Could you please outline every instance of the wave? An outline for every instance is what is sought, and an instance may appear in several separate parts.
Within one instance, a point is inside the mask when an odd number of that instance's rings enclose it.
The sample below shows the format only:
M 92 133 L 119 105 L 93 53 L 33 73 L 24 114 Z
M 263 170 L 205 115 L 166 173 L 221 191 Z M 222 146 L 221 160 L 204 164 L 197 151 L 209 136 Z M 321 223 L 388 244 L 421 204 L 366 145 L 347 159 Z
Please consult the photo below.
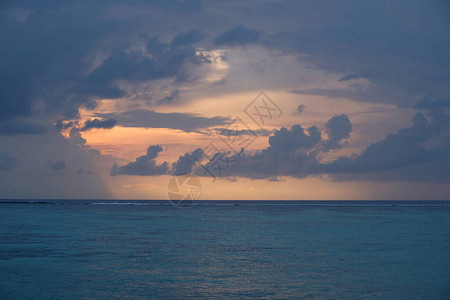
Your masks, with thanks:
M 323 207 L 442 207 L 446 207 L 450 206 L 450 201 L 446 200 L 418 200 L 412 201 L 384 200 L 380 201 L 364 200 L 311 200 L 200 200 L 193 203 L 188 202 L 181 206 L 277 206 L 275 207 L 292 206 Z M 18 204 L 41 205 L 84 205 L 127 206 L 173 206 L 173 203 L 168 200 L 79 200 L 11 200 L 5 199 L 0 201 L 0 204 Z

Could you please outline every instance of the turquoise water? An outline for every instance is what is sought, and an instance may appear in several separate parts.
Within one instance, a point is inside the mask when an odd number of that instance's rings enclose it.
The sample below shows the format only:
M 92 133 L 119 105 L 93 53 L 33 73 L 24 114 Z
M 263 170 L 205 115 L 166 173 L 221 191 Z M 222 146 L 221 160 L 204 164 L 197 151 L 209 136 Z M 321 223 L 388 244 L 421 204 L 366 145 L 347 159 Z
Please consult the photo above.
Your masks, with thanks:
M 0 204 L 0 299 L 68 299 L 219 298 L 402 299 L 450 299 L 450 207 L 448 202 L 431 205 L 423 204 L 397 203 L 393 206 L 384 202 L 353 202 L 343 205 L 338 202 L 325 202 L 322 206 L 308 202 L 299 202 L 294 205 L 259 202 L 234 202 L 230 205 L 205 205 L 188 208 L 178 208 L 168 205 L 112 205 L 85 205 L 78 202 L 61 205 L 41 204 Z

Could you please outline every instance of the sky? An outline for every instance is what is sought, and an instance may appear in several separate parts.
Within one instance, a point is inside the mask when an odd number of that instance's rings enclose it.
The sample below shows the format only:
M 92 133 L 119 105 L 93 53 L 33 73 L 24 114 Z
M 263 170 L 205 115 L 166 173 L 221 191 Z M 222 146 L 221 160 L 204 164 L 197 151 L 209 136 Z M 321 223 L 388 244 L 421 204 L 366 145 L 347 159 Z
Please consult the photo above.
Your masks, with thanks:
M 425 200 L 450 198 L 450 6 L 446 0 L 352 1 L 316 0 L 203 1 L 199 0 L 59 1 L 7 1 L 0 2 L 0 199 L 168 199 L 175 180 L 180 195 L 191 195 L 191 187 L 184 178 L 194 178 L 200 199 L 297 200 Z

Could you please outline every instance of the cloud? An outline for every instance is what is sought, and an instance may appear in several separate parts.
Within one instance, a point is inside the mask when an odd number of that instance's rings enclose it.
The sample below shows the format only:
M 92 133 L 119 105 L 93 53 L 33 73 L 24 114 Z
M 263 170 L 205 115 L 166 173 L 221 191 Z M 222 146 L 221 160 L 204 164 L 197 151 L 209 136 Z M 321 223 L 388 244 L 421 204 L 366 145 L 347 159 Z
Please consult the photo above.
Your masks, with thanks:
M 199 148 L 193 151 L 180 156 L 176 163 L 172 163 L 172 169 L 170 170 L 168 162 L 164 162 L 160 165 L 156 165 L 156 159 L 159 153 L 163 150 L 161 146 L 157 145 L 158 146 L 150 146 L 147 150 L 147 154 L 143 156 L 138 157 L 135 161 L 119 167 L 117 164 L 113 165 L 111 172 L 111 176 L 122 175 L 153 176 L 158 175 L 163 175 L 167 174 L 171 171 L 173 176 L 182 175 L 191 173 L 196 163 L 200 163 L 204 156 L 203 150 Z
M 75 144 L 78 145 L 85 145 L 87 140 L 83 138 L 81 134 L 80 133 L 79 129 L 75 128 L 71 128 L 70 132 L 69 133 L 69 140 Z
M 386 1 L 376 2 L 366 2 L 361 5 L 331 1 L 321 1 L 307 4 L 297 1 L 286 1 L 272 4 L 263 11 L 268 14 L 271 9 L 273 15 L 297 16 L 286 21 L 270 34 L 266 32 L 263 44 L 272 49 L 284 49 L 303 55 L 301 59 L 320 69 L 335 73 L 346 74 L 342 79 L 356 79 L 353 75 L 360 74 L 375 87 L 371 90 L 361 90 L 361 97 L 355 97 L 355 101 L 385 102 L 400 105 L 413 105 L 421 95 L 434 92 L 438 98 L 447 98 L 450 92 L 450 88 L 446 79 L 450 77 L 450 62 L 446 57 L 450 46 L 450 42 L 446 37 L 445 29 L 449 26 L 448 8 L 442 0 L 434 5 L 419 0 L 390 2 Z M 296 19 L 301 19 L 305 25 L 301 28 L 293 25 Z M 419 16 L 427 16 L 418 22 Z
M 161 104 L 170 104 L 174 103 L 179 96 L 179 90 L 177 89 L 175 89 L 168 95 L 161 99 L 156 103 Z
M 336 115 L 331 118 L 325 125 L 326 131 L 328 135 L 328 140 L 324 144 L 327 149 L 334 149 L 342 147 L 340 143 L 342 140 L 349 137 L 352 130 L 352 125 L 349 119 L 346 115 L 342 114 L 340 115 Z
M 163 175 L 168 173 L 169 169 L 167 162 L 157 165 L 155 160 L 161 151 L 163 150 L 161 146 L 157 145 L 148 147 L 146 155 L 140 156 L 134 161 L 122 166 L 118 166 L 117 164 L 113 165 L 111 172 L 111 176 L 122 175 L 150 176 L 159 175 Z
M 110 118 L 105 120 L 97 119 L 87 120 L 84 124 L 84 126 L 79 130 L 81 131 L 85 131 L 96 128 L 99 129 L 110 129 L 117 125 L 117 120 L 113 118 Z
M 422 113 L 417 113 L 414 118 L 412 126 L 400 130 L 394 134 L 388 134 L 384 140 L 371 144 L 360 154 L 353 157 L 342 157 L 328 164 L 319 165 L 318 170 L 322 173 L 359 173 L 383 171 L 388 171 L 438 159 L 445 154 L 445 150 L 434 147 L 429 147 L 425 144 L 435 136 L 438 136 L 442 130 L 447 129 L 450 122 L 450 117 L 446 115 L 435 115 L 431 124 Z
M 340 78 L 339 81 L 347 81 L 357 79 L 363 78 L 363 76 L 359 74 L 349 74 L 347 75 L 346 75 Z
M 52 171 L 57 172 L 61 171 L 66 168 L 66 162 L 62 160 L 58 160 L 58 161 L 51 162 L 51 160 L 47 165 L 47 167 Z
M 295 153 L 299 151 L 306 151 L 312 149 L 321 139 L 321 133 L 316 126 L 309 127 L 306 131 L 301 125 L 295 125 L 290 129 L 284 128 L 284 127 L 279 130 L 276 130 L 273 135 L 269 137 L 269 147 L 265 151 L 273 155 L 280 155 L 284 153 Z
M 74 144 L 79 146 L 87 153 L 93 156 L 94 157 L 101 157 L 101 152 L 98 150 L 94 149 L 87 145 L 86 144 L 87 140 L 83 138 L 80 132 L 80 128 L 72 127 L 69 133 L 69 141 Z
M 431 96 L 428 96 L 417 102 L 413 107 L 414 108 L 421 109 L 440 108 L 450 107 L 450 98 L 444 98 L 433 100 L 432 101 Z
M 185 175 L 190 173 L 194 171 L 193 170 L 194 165 L 202 160 L 204 156 L 203 150 L 199 148 L 190 153 L 186 153 L 182 156 L 180 156 L 178 160 L 173 166 L 173 175 L 177 176 L 178 175 Z
M 272 182 L 283 182 L 286 180 L 282 177 L 276 176 L 272 177 L 271 177 L 267 179 L 267 181 Z
M 96 114 L 97 117 L 106 118 L 112 118 L 117 119 L 117 125 L 128 127 L 166 128 L 183 130 L 184 131 L 189 132 L 213 126 L 224 125 L 228 123 L 230 119 L 223 117 L 203 117 L 189 113 L 163 113 L 147 110 L 140 109 L 118 113 L 114 113 Z
M 199 63 L 201 61 L 197 58 L 195 49 L 192 47 L 170 47 L 169 44 L 161 42 L 158 37 L 153 37 L 147 44 L 146 48 L 147 54 L 140 51 L 134 51 L 116 50 L 104 61 L 102 65 L 92 71 L 84 80 L 82 87 L 86 88 L 83 90 L 91 93 L 98 94 L 103 91 L 108 91 L 108 94 L 102 93 L 102 96 L 115 97 L 121 97 L 123 93 L 114 89 L 114 83 L 118 80 L 123 80 L 134 83 L 149 80 L 153 80 L 178 76 L 181 79 L 183 72 L 183 64 L 188 60 Z M 103 88 L 108 86 L 108 90 Z
M 277 176 L 292 176 L 301 177 L 307 175 L 308 167 L 317 163 L 317 151 L 321 146 L 322 138 L 319 130 L 315 125 L 306 129 L 299 125 L 294 125 L 291 129 L 283 128 L 276 130 L 269 138 L 269 147 L 252 155 L 247 154 L 243 151 L 230 157 L 228 155 L 223 160 L 223 153 L 218 153 L 211 158 L 203 167 L 208 170 L 219 163 L 215 160 L 222 158 L 221 161 L 226 163 L 231 162 L 227 171 L 227 176 L 235 176 L 255 178 L 273 178 Z M 208 172 L 200 172 L 199 175 L 208 176 Z
M 375 88 L 358 90 L 352 98 L 358 101 L 388 102 L 413 105 L 417 102 L 416 96 L 433 91 L 438 99 L 447 99 L 450 92 L 446 79 L 450 76 L 447 56 L 449 41 L 445 38 L 448 21 L 441 4 L 431 5 L 418 0 L 389 3 L 368 2 L 358 5 L 325 0 L 315 3 L 293 1 L 252 3 L 252 13 L 248 13 L 243 2 L 231 1 L 229 5 L 234 7 L 232 19 L 228 9 L 222 9 L 222 4 L 209 3 L 204 10 L 200 1 L 129 1 L 125 4 L 105 1 L 96 2 L 81 0 L 75 4 L 63 1 L 54 6 L 50 1 L 44 0 L 37 3 L 32 1 L 12 2 L 4 5 L 7 11 L 21 12 L 21 17 L 16 14 L 4 13 L 0 21 L 2 46 L 0 50 L 0 77 L 0 120 L 33 115 L 38 108 L 66 119 L 77 118 L 79 108 L 94 108 L 98 99 L 130 97 L 141 82 L 174 78 L 177 82 L 193 78 L 187 65 L 206 63 L 196 55 L 196 48 L 210 47 L 209 42 L 213 39 L 216 46 L 237 46 L 257 43 L 267 48 L 295 54 L 316 68 L 345 75 L 340 80 L 345 81 L 364 76 Z M 393 97 L 398 89 L 405 91 L 401 97 Z M 231 29 L 219 34 L 224 25 Z M 316 91 L 333 95 L 332 90 Z M 340 95 L 351 97 L 351 90 Z M 179 28 L 195 28 L 182 32 Z M 383 22 L 371 22 L 381 17 Z M 298 27 L 298 19 L 302 19 L 302 26 Z M 243 20 L 245 25 L 234 26 Z
M 197 30 L 196 29 L 192 29 L 192 30 L 185 32 L 181 33 L 174 37 L 171 43 L 171 46 L 179 47 L 184 46 L 188 46 L 198 42 L 202 40 L 203 39 L 203 35 Z
M 373 180 L 387 180 L 394 178 L 398 180 L 428 180 L 432 177 L 434 181 L 450 180 L 450 172 L 447 167 L 442 167 L 441 163 L 447 166 L 450 161 L 450 116 L 441 110 L 436 109 L 429 112 L 430 122 L 423 113 L 417 113 L 413 119 L 413 124 L 409 127 L 404 128 L 393 134 L 388 134 L 385 139 L 371 144 L 359 154 L 354 154 L 349 157 L 339 157 L 328 163 L 320 163 L 320 154 L 341 147 L 342 140 L 349 137 L 352 130 L 352 124 L 346 115 L 335 115 L 324 125 L 328 136 L 327 140 L 322 139 L 320 130 L 315 126 L 305 129 L 299 125 L 294 125 L 291 129 L 283 128 L 275 131 L 269 138 L 269 147 L 252 155 L 248 154 L 233 157 L 233 162 L 227 175 L 254 178 L 272 178 L 276 176 L 282 176 L 303 177 L 311 175 L 330 174 L 335 178 L 343 180 L 356 180 L 366 178 Z M 411 170 L 406 172 L 401 170 Z M 360 174 L 369 174 L 364 176 Z
M 54 128 L 58 130 L 65 130 L 70 128 L 77 124 L 77 122 L 61 120 L 59 120 L 57 121 L 52 123 L 53 128 Z
M 23 22 L 19 23 L 14 19 L 0 18 L 0 37 L 4 45 L 0 50 L 0 61 L 2 65 L 0 72 L 0 120 L 11 118 L 27 116 L 31 114 L 36 103 L 40 101 L 45 105 L 44 109 L 49 112 L 61 112 L 70 117 L 75 116 L 78 108 L 86 104 L 90 100 L 73 90 L 85 66 L 85 59 L 101 37 L 111 32 L 112 27 L 99 19 L 98 15 L 101 5 L 80 1 L 71 9 L 63 9 L 68 4 L 48 5 L 45 0 L 41 4 L 26 2 L 10 4 L 11 8 L 21 7 L 32 12 Z M 78 97 L 76 99 L 72 97 L 75 93 Z
M 216 37 L 214 41 L 215 45 L 234 46 L 241 46 L 255 43 L 260 39 L 260 34 L 258 31 L 250 29 L 242 25 L 237 26 L 237 27 L 230 29 Z
M 246 2 L 230 0 L 224 3 L 176 0 L 158 1 L 131 0 L 124 3 L 109 1 L 26 1 L 3 2 L 0 23 L 0 121 L 1 147 L 20 159 L 15 186 L 12 181 L 2 183 L 2 190 L 19 190 L 29 182 L 27 195 L 33 195 L 37 189 L 45 195 L 52 195 L 53 191 L 72 188 L 72 184 L 61 185 L 36 177 L 27 176 L 23 161 L 28 158 L 28 169 L 41 169 L 49 160 L 62 159 L 71 167 L 82 156 L 86 162 L 83 168 L 92 169 L 83 140 L 76 129 L 65 142 L 53 136 L 47 125 L 59 120 L 72 121 L 79 118 L 79 108 L 94 109 L 100 99 L 118 99 L 117 107 L 123 107 L 120 98 L 144 98 L 162 84 L 167 91 L 190 90 L 193 96 L 205 87 L 194 80 L 209 77 L 202 73 L 214 64 L 196 54 L 204 48 L 211 52 L 231 46 L 257 45 L 238 54 L 228 61 L 230 68 L 220 82 L 227 82 L 221 87 L 210 85 L 207 90 L 217 94 L 240 92 L 228 88 L 240 78 L 248 77 L 248 56 L 254 56 L 254 49 L 263 47 L 271 55 L 260 58 L 261 68 L 272 83 L 264 87 L 276 90 L 287 88 L 278 83 L 286 76 L 307 79 L 299 83 L 297 92 L 334 98 L 347 98 L 357 101 L 383 102 L 403 107 L 423 109 L 449 108 L 450 70 L 448 29 L 449 19 L 445 0 L 431 4 L 422 0 L 375 1 L 358 4 L 328 0 L 310 2 L 300 1 L 255 1 L 249 11 Z M 247 155 L 237 167 L 249 176 L 265 176 L 272 173 L 289 174 L 293 176 L 321 174 L 328 170 L 335 176 L 346 174 L 355 178 L 368 173 L 383 172 L 385 178 L 421 178 L 445 175 L 448 164 L 448 127 L 441 112 L 433 111 L 421 121 L 420 115 L 412 126 L 370 146 L 360 153 L 328 164 L 318 162 L 321 153 L 328 149 L 325 145 L 342 146 L 344 134 L 331 125 L 327 130 L 329 138 L 315 143 L 308 129 L 285 129 L 287 133 L 276 132 L 269 150 L 265 149 L 255 155 Z M 209 118 L 191 114 L 165 114 L 150 112 L 115 113 L 110 118 L 121 116 L 123 124 L 193 131 L 206 128 L 224 127 L 230 120 L 222 117 Z M 325 71 L 338 82 L 328 84 L 328 77 L 315 85 L 315 74 L 269 72 L 271 64 L 286 54 L 296 57 L 313 70 Z M 238 82 L 242 89 L 254 89 L 260 83 L 258 78 Z M 79 124 L 60 122 L 55 127 L 68 129 Z M 172 92 L 165 101 L 169 103 L 177 100 L 178 93 Z M 90 191 L 94 191 L 98 182 L 86 182 L 75 186 L 91 185 Z M 358 83 L 341 89 L 336 88 L 363 77 Z M 78 153 L 74 160 L 58 153 Z M 424 101 L 419 98 L 432 92 L 434 97 Z M 385 172 L 395 172 L 397 177 L 387 177 Z M 54 147 L 47 146 L 51 138 Z
M 298 115 L 303 113 L 306 107 L 304 104 L 299 104 L 301 105 L 298 105 L 295 112 L 294 113 L 294 114 L 298 114 Z
M 19 119 L 8 119 L 0 122 L 0 135 L 10 135 L 41 134 L 45 132 L 46 128 L 40 124 L 38 124 L 26 119 L 21 118 Z
M 322 96 L 333 99 L 341 98 L 348 99 L 356 101 L 371 101 L 371 99 L 377 95 L 382 98 L 389 96 L 387 94 L 383 96 L 383 92 L 378 90 L 375 86 L 368 86 L 359 85 L 355 84 L 348 87 L 340 88 L 307 88 L 302 90 L 294 89 L 287 91 L 293 94 L 308 95 Z
M 163 4 L 158 1 L 129 1 L 120 18 L 111 15 L 117 7 L 116 3 L 100 1 L 95 3 L 83 0 L 76 3 L 61 2 L 56 5 L 47 0 L 43 0 L 39 4 L 32 1 L 5 4 L 5 10 L 27 12 L 26 17 L 19 20 L 6 14 L 0 18 L 0 38 L 4 45 L 0 50 L 0 122 L 9 121 L 0 125 L 1 131 L 10 134 L 43 133 L 43 131 L 28 125 L 10 124 L 9 120 L 46 113 L 50 123 L 55 122 L 53 118 L 74 119 L 79 118 L 79 108 L 95 109 L 98 99 L 112 99 L 130 96 L 126 84 L 133 87 L 140 82 L 175 78 L 180 82 L 189 79 L 190 73 L 185 69 L 187 63 L 196 64 L 203 62 L 197 56 L 193 44 L 201 40 L 201 34 L 196 30 L 178 34 L 171 43 L 159 42 L 159 35 L 163 34 L 160 30 L 154 35 L 149 35 L 147 29 L 160 22 L 151 18 L 136 20 L 131 17 L 134 8 L 146 14 L 157 9 L 162 14 L 181 14 L 188 19 L 191 13 L 201 13 L 200 1 L 167 1 Z M 172 31 L 164 36 L 173 35 Z
M 84 140 L 75 143 L 75 133 L 69 138 L 61 134 L 59 130 L 49 128 L 45 133 L 38 135 L 0 136 L 0 152 L 8 152 L 18 162 L 13 164 L 13 169 L 0 179 L 0 198 L 36 198 L 55 199 L 73 198 L 80 199 L 111 198 L 111 193 L 104 180 L 109 174 L 109 170 L 114 163 L 120 161 L 116 158 L 100 155 L 99 151 L 95 150 L 84 144 Z M 81 168 L 91 171 L 97 176 L 80 176 L 77 172 Z M 64 161 L 66 167 L 60 171 L 54 171 L 51 167 L 58 170 L 58 161 Z M 79 134 L 77 128 L 72 131 Z
M 174 79 L 181 81 L 192 78 L 186 65 L 204 63 L 197 55 L 195 47 L 207 48 L 212 38 L 217 46 L 235 46 L 256 43 L 267 48 L 293 53 L 316 68 L 345 75 L 340 80 L 345 81 L 365 76 L 375 89 L 361 90 L 353 99 L 360 101 L 388 102 L 413 105 L 417 102 L 417 96 L 433 91 L 438 99 L 447 99 L 450 92 L 446 79 L 450 77 L 450 69 L 447 57 L 449 41 L 445 38 L 449 20 L 443 2 L 433 6 L 423 1 L 369 2 L 358 5 L 327 0 L 314 3 L 292 1 L 252 3 L 252 13 L 248 13 L 244 3 L 232 0 L 228 5 L 234 8 L 230 19 L 230 9 L 223 9 L 222 4 L 209 3 L 204 11 L 200 1 L 129 1 L 125 4 L 106 1 L 95 2 L 82 0 L 75 4 L 64 1 L 54 5 L 51 1 L 44 0 L 39 3 L 31 1 L 5 3 L 5 11 L 20 11 L 22 15 L 4 13 L 0 21 L 2 46 L 0 50 L 0 77 L 0 120 L 33 115 L 37 103 L 41 103 L 45 111 L 54 114 L 62 114 L 65 119 L 77 118 L 79 107 L 94 107 L 98 99 L 128 97 L 138 83 L 160 79 Z M 399 89 L 407 92 L 398 97 L 393 97 Z M 231 29 L 219 34 L 224 25 Z M 179 28 L 195 28 L 180 33 Z M 124 82 L 130 85 L 129 89 L 124 88 Z M 298 19 L 302 19 L 302 26 L 298 26 Z M 245 25 L 234 26 L 244 21 Z
M 154 0 L 147 1 L 147 3 L 151 5 L 162 9 L 170 12 L 193 13 L 198 12 L 202 10 L 202 5 L 201 1 L 197 0 L 172 0 L 164 1 Z
M 15 163 L 17 163 L 18 160 L 15 158 L 10 156 L 10 154 L 6 152 L 0 152 L 0 170 L 3 171 L 7 171 L 12 170 L 13 167 Z
M 247 129 L 239 130 L 235 130 L 227 128 L 215 128 L 216 133 L 223 136 L 242 136 L 246 135 L 253 136 L 269 136 L 272 132 L 267 130 L 262 129 L 252 130 Z

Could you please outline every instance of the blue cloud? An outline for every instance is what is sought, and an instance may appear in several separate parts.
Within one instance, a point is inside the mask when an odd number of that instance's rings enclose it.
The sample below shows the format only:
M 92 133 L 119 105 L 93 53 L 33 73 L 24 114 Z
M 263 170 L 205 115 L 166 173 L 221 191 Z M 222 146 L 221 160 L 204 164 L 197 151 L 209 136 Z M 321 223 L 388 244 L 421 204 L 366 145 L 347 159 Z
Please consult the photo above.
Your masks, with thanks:
M 329 138 L 325 140 L 321 138 L 321 134 L 317 127 L 313 126 L 306 130 L 299 125 L 295 125 L 290 129 L 282 128 L 269 137 L 269 147 L 253 155 L 235 156 L 228 175 L 255 178 L 271 178 L 275 176 L 282 176 L 303 177 L 311 175 L 330 174 L 337 178 L 354 180 L 366 178 L 373 180 L 388 180 L 392 178 L 398 179 L 427 180 L 441 181 L 450 179 L 448 168 L 440 165 L 450 161 L 450 143 L 447 138 L 450 133 L 450 116 L 441 110 L 435 109 L 429 113 L 430 122 L 424 114 L 419 113 L 414 117 L 412 126 L 404 128 L 393 134 L 388 134 L 385 139 L 371 144 L 359 154 L 355 154 L 349 157 L 340 157 L 329 163 L 320 163 L 319 154 L 342 146 L 341 141 L 349 136 L 352 129 L 352 124 L 346 115 L 338 115 L 331 118 L 325 125 Z M 361 174 L 370 174 L 362 177 Z M 410 172 L 401 171 L 406 169 Z
M 173 175 L 177 176 L 178 175 L 184 175 L 192 173 L 194 165 L 202 160 L 204 156 L 203 150 L 199 148 L 190 153 L 186 153 L 182 156 L 180 156 L 178 160 L 173 166 Z
M 14 164 L 18 162 L 18 160 L 10 155 L 9 153 L 5 152 L 0 152 L 0 171 L 8 171 L 13 169 Z
M 199 30 L 193 29 L 192 30 L 185 32 L 181 33 L 174 37 L 170 45 L 173 47 L 176 47 L 189 46 L 202 40 L 204 36 L 200 32 Z
M 159 128 L 164 128 L 179 129 L 188 132 L 219 125 L 224 125 L 228 123 L 230 119 L 223 117 L 204 117 L 193 114 L 185 113 L 161 113 L 153 111 L 140 109 L 118 113 L 114 113 L 96 114 L 97 117 L 106 118 L 112 118 L 117 119 L 117 124 L 126 127 L 136 127 Z
M 433 100 L 432 101 L 431 97 L 425 97 L 414 105 L 413 107 L 419 109 L 441 108 L 450 107 L 450 98 L 445 98 Z
M 346 115 L 342 114 L 338 115 L 332 117 L 325 125 L 326 131 L 328 135 L 328 140 L 323 143 L 327 149 L 337 149 L 343 146 L 339 143 L 344 139 L 349 137 L 352 130 L 352 125 L 349 119 Z
M 52 171 L 57 172 L 61 171 L 66 168 L 66 164 L 65 161 L 61 160 L 57 160 L 59 161 L 50 162 L 47 164 L 48 168 Z
M 27 120 L 23 118 L 18 119 L 14 119 L 8 118 L 9 119 L 0 122 L 0 135 L 8 135 L 41 134 L 46 131 L 46 128 L 40 124 L 37 124 L 31 121 Z
M 299 104 L 301 105 L 298 105 L 296 109 L 294 114 L 302 114 L 305 110 L 306 106 L 303 104 Z
M 359 74 L 349 74 L 347 75 L 346 75 L 340 78 L 339 81 L 347 81 L 357 79 L 363 78 L 363 76 Z
M 111 172 L 111 176 L 122 175 L 148 176 L 161 175 L 167 174 L 169 170 L 169 166 L 167 162 L 157 165 L 155 160 L 161 151 L 163 150 L 161 146 L 157 145 L 148 147 L 147 152 L 145 155 L 139 157 L 134 161 L 122 166 L 118 166 L 117 164 L 113 165 Z
M 156 103 L 160 104 L 172 104 L 176 101 L 180 94 L 178 89 L 175 89 L 168 95 L 161 99 Z
M 110 129 L 117 125 L 117 120 L 113 118 L 109 118 L 104 120 L 98 119 L 87 120 L 84 124 L 84 126 L 79 130 L 81 131 L 85 131 L 96 128 L 99 129 Z
M 253 44 L 257 42 L 260 38 L 260 34 L 258 31 L 250 29 L 242 25 L 236 27 L 228 30 L 215 38 L 214 42 L 216 45 L 235 46 L 241 46 L 249 44 Z

